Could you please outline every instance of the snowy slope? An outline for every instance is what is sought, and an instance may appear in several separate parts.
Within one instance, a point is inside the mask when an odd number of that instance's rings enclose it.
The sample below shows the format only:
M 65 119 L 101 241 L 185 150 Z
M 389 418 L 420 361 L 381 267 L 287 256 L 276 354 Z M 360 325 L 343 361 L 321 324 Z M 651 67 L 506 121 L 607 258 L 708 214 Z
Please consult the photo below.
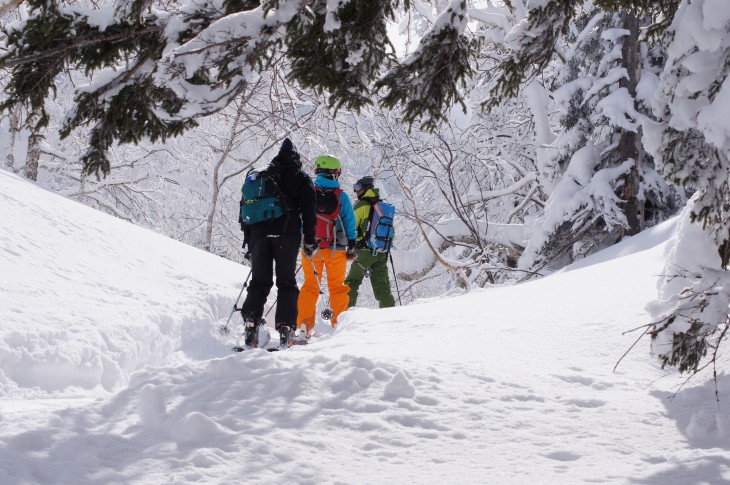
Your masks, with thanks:
M 211 321 L 226 316 L 247 272 L 245 268 L 102 213 L 39 188 L 4 171 L 0 171 L 0 310 L 2 320 L 0 356 L 0 389 L 7 394 L 33 395 L 39 392 L 63 391 L 73 387 L 111 390 L 126 383 L 133 372 L 145 366 L 163 363 L 174 350 L 191 346 L 196 350 Z
M 336 332 L 311 345 L 273 354 L 260 350 L 231 355 L 231 340 L 218 336 L 215 328 L 226 321 L 246 269 L 70 202 L 0 171 L 0 372 L 0 483 L 429 483 L 550 484 L 615 483 L 677 484 L 730 482 L 730 395 L 725 377 L 721 375 L 719 407 L 711 384 L 693 380 L 670 399 L 684 379 L 659 369 L 643 341 L 613 372 L 613 367 L 637 336 L 622 332 L 649 322 L 644 305 L 656 295 L 656 282 L 672 230 L 671 222 L 631 239 L 569 271 L 517 286 L 487 289 L 452 298 L 439 298 L 389 310 L 356 309 L 346 314 Z

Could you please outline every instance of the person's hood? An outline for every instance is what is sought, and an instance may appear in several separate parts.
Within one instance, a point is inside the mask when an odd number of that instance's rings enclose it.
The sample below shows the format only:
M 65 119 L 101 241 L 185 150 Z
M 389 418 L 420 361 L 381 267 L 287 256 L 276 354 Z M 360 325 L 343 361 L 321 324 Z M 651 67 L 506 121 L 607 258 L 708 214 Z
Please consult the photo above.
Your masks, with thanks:
M 314 184 L 320 187 L 329 189 L 332 188 L 339 188 L 340 184 L 338 181 L 331 179 L 325 176 L 325 174 L 317 174 Z
M 301 158 L 293 142 L 289 138 L 285 138 L 276 157 L 272 161 L 272 165 L 274 165 L 281 169 L 289 167 L 300 169 L 301 167 Z

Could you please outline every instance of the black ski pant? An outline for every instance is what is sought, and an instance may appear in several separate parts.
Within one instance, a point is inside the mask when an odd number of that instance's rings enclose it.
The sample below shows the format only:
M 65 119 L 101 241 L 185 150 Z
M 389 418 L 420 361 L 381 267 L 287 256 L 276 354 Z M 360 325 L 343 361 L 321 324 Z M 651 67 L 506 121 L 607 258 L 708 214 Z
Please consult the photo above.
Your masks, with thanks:
M 254 236 L 249 242 L 249 249 L 251 253 L 252 269 L 251 280 L 247 291 L 247 295 L 242 307 L 242 316 L 253 318 L 258 321 L 262 317 L 266 301 L 273 284 L 273 273 L 276 272 L 277 298 L 277 305 L 275 317 L 275 323 L 277 330 L 281 324 L 294 328 L 297 320 L 297 304 L 299 292 L 295 276 L 297 259 L 300 246 L 300 237 L 268 235 Z

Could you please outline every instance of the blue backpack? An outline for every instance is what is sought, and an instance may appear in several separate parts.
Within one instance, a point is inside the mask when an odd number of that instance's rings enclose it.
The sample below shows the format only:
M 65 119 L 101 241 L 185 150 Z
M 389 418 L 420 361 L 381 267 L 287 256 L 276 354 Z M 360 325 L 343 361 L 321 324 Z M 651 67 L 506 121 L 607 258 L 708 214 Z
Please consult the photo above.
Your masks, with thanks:
M 277 181 L 275 175 L 265 170 L 261 171 L 252 170 L 246 176 L 242 189 L 241 212 L 241 221 L 248 225 L 255 224 L 261 222 L 268 222 L 278 218 L 288 212 L 284 196 L 280 189 Z
M 393 221 L 395 214 L 395 207 L 391 204 L 383 201 L 379 201 L 372 206 L 371 219 L 366 240 L 368 245 L 373 251 L 373 253 L 386 253 L 390 251 L 395 232 L 393 225 Z

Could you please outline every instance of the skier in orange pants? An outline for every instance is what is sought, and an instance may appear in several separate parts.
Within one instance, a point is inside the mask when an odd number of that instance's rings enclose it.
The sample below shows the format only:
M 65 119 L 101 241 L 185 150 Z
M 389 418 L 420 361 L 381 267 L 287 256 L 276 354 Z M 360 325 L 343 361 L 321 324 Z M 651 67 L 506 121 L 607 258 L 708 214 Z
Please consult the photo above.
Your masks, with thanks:
M 341 172 L 341 162 L 331 155 L 321 155 L 314 160 L 317 177 L 314 183 L 316 196 L 317 221 L 315 229 L 316 250 L 311 259 L 302 252 L 302 267 L 304 274 L 304 283 L 299 292 L 297 326 L 306 339 L 310 337 L 315 325 L 316 313 L 316 306 L 320 293 L 320 282 L 326 277 L 333 314 L 331 321 L 332 327 L 336 326 L 339 315 L 349 307 L 349 287 L 344 284 L 347 268 L 347 261 L 354 259 L 356 251 L 355 246 L 356 233 L 354 212 L 349 197 L 341 188 L 337 180 Z
M 344 284 L 347 268 L 346 251 L 333 251 L 329 249 L 317 250 L 310 261 L 307 257 L 301 261 L 305 280 L 300 292 L 298 303 L 298 319 L 301 326 L 310 334 L 315 325 L 316 309 L 320 288 L 317 280 L 322 281 L 326 269 L 326 278 L 330 300 L 330 306 L 334 314 L 331 321 L 332 327 L 336 326 L 338 316 L 349 308 L 349 287 Z M 314 274 L 313 264 L 319 276 Z

